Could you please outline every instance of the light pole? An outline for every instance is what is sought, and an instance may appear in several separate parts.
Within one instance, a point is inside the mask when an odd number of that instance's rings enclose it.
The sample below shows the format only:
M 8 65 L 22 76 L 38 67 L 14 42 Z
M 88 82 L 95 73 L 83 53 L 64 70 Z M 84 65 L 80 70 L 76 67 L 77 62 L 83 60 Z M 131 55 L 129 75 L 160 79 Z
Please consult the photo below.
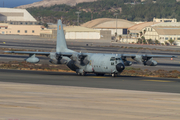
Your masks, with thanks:
M 114 13 L 114 14 L 116 17 L 116 35 L 117 33 L 117 17 L 118 13 Z
M 77 21 L 79 27 L 79 15 L 79 14 L 82 12 L 77 11 L 76 13 L 78 16 L 77 17 Z

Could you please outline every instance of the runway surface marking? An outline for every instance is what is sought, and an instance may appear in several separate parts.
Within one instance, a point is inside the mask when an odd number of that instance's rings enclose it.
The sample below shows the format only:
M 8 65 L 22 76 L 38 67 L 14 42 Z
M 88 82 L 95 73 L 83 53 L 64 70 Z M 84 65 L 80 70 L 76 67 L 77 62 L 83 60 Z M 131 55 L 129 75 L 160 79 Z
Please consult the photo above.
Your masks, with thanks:
M 144 81 L 157 82 L 175 82 L 173 81 L 161 80 L 142 80 L 140 81 Z

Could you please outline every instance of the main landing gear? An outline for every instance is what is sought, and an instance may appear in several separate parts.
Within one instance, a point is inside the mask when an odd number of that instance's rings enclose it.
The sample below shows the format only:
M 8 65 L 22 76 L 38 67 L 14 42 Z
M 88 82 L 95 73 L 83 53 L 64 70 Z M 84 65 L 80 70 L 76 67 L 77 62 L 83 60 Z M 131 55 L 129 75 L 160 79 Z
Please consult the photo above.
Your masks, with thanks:
M 96 76 L 104 76 L 104 74 L 102 74 L 96 73 Z
M 80 76 L 85 76 L 87 74 L 84 72 L 80 73 L 76 73 Z

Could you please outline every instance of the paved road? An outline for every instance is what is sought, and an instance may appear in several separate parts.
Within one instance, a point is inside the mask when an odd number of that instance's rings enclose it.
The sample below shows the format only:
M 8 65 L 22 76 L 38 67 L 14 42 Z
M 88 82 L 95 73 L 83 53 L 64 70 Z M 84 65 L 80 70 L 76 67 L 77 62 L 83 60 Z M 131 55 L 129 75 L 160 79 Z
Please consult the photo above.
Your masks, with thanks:
M 135 77 L 125 76 L 119 76 L 116 78 L 109 76 L 98 77 L 90 74 L 86 76 L 78 76 L 74 73 L 68 73 L 52 72 L 32 71 L 11 70 L 2 70 L 4 69 L 0 70 L 0 75 L 1 77 L 0 82 L 5 82 L 24 83 L 37 84 L 52 85 L 71 86 L 82 87 L 99 88 L 118 89 L 131 90 L 146 91 L 161 92 L 176 93 L 180 93 L 180 79 L 176 79 L 158 78 Z

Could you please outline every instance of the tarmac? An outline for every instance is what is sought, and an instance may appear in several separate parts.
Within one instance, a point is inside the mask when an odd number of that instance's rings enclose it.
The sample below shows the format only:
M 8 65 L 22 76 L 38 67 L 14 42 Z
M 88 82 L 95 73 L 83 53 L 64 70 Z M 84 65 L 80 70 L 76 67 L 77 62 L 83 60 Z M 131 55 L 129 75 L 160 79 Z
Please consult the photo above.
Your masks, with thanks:
M 92 88 L 78 87 L 62 86 L 46 85 L 24 84 L 20 83 L 0 82 L 0 97 L 1 95 L 0 104 L 0 120 L 121 120 L 179 120 L 180 116 L 180 94 L 170 93 L 151 92 L 141 91 L 124 90 L 112 89 Z
M 0 120 L 179 120 L 180 116 L 180 79 L 156 78 L 121 76 L 114 78 L 107 76 L 100 77 L 89 74 L 86 76 L 78 76 L 74 73 L 45 72 L 41 71 L 32 71 L 10 70 L 0 69 Z M 19 46 L 15 43 L 6 44 L 10 46 L 15 44 L 15 48 L 25 46 L 31 37 L 22 37 L 21 40 L 26 39 L 25 43 Z M 14 59 L 16 55 L 12 56 L 1 55 L 1 58 L 6 58 L 2 60 Z M 37 48 L 36 43 L 41 43 L 35 37 L 33 42 L 35 46 L 29 45 L 30 48 Z M 13 40 L 4 39 L 0 34 L 1 42 L 8 42 Z M 176 50 L 180 48 L 171 46 L 166 48 L 171 48 Z M 23 55 L 18 58 L 20 60 L 26 58 Z M 42 45 L 42 47 L 47 48 L 47 44 Z M 169 65 L 165 65 L 165 67 L 172 66 L 171 62 Z M 73 44 L 77 42 L 69 42 L 69 44 Z M 163 62 L 167 63 L 169 62 L 163 59 Z M 12 37 L 16 40 L 16 36 L 9 36 Z M 48 40 L 43 43 L 49 43 Z M 106 45 L 110 43 L 105 43 L 102 45 Z M 164 47 L 160 47 L 158 48 L 165 49 Z M 86 42 L 82 42 L 83 46 Z M 175 64 L 178 65 L 177 60 Z M 102 48 L 101 51 L 105 51 Z

